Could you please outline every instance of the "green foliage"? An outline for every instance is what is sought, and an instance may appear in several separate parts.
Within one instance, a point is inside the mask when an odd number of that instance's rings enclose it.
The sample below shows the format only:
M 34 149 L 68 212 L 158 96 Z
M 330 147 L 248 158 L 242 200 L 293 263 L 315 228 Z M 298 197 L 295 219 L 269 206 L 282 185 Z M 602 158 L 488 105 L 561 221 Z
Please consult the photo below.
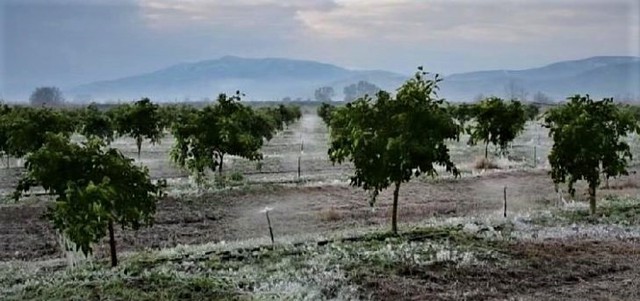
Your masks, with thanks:
M 241 96 L 239 92 L 228 98 L 224 93 L 219 96 L 216 104 L 184 115 L 179 122 L 174 125 L 172 132 L 177 141 L 171 152 L 172 160 L 182 167 L 186 168 L 195 174 L 199 185 L 204 179 L 205 170 L 217 171 L 222 172 L 223 161 L 225 154 L 233 155 L 253 160 L 262 160 L 262 155 L 260 151 L 265 139 L 270 140 L 275 129 L 273 126 L 278 117 L 271 119 L 266 118 L 264 114 L 257 113 L 251 108 L 240 103 Z M 281 106 L 287 112 L 287 107 Z
M 475 105 L 466 103 L 460 103 L 462 104 L 450 105 L 448 107 L 449 113 L 456 119 L 461 127 L 465 127 L 466 123 L 473 119 L 477 114 Z
M 99 110 L 96 104 L 92 103 L 81 112 L 80 119 L 81 120 L 79 129 L 79 133 L 89 139 L 92 138 L 98 138 L 108 143 L 113 142 L 115 131 L 114 126 L 110 117 L 104 112 Z
M 612 99 L 604 99 L 600 101 L 595 101 L 586 96 L 574 95 L 565 105 L 549 110 L 545 116 L 545 126 L 550 129 L 549 135 L 553 138 L 554 144 L 549 155 L 549 161 L 551 165 L 551 176 L 555 184 L 567 182 L 571 195 L 575 193 L 574 184 L 579 180 L 584 180 L 588 182 L 592 213 L 595 213 L 595 197 L 596 189 L 600 182 L 600 174 L 603 173 L 607 177 L 614 177 L 627 174 L 626 168 L 628 162 L 632 157 L 629 145 L 620 138 L 639 130 L 636 120 L 631 112 L 622 109 L 614 104 Z
M 540 108 L 538 105 L 530 103 L 525 106 L 525 113 L 527 120 L 532 121 L 536 120 L 540 112 Z
M 74 132 L 74 122 L 66 114 L 46 108 L 15 107 L 11 108 L 3 106 L 0 113 L 0 133 L 1 150 L 4 154 L 19 158 L 29 153 L 36 151 L 45 143 L 46 137 L 49 133 L 56 133 L 68 138 Z
M 354 164 L 356 174 L 351 177 L 351 184 L 373 192 L 372 204 L 380 191 L 395 183 L 394 200 L 394 211 L 392 215 L 392 231 L 397 232 L 396 218 L 397 198 L 400 184 L 422 174 L 433 176 L 437 175 L 435 165 L 442 165 L 449 171 L 457 175 L 458 171 L 451 160 L 445 141 L 451 139 L 459 139 L 460 128 L 447 111 L 444 101 L 436 98 L 437 83 L 441 81 L 437 74 L 433 80 L 425 78 L 426 73 L 421 70 L 416 75 L 399 88 L 395 100 L 389 93 L 382 91 L 377 94 L 377 102 L 368 97 L 362 98 L 335 110 L 330 125 L 330 133 L 331 137 L 329 155 L 333 163 L 341 163 L 348 160 Z
M 25 165 L 27 172 L 19 182 L 14 197 L 18 200 L 23 193 L 38 185 L 56 196 L 56 202 L 47 214 L 54 226 L 76 244 L 77 248 L 87 254 L 91 252 L 91 244 L 99 242 L 106 234 L 108 228 L 112 228 L 113 223 L 136 230 L 152 223 L 157 201 L 161 193 L 162 184 L 155 185 L 150 181 L 147 169 L 136 166 L 131 159 L 127 158 L 115 149 L 105 149 L 105 144 L 101 140 L 91 139 L 81 145 L 72 143 L 62 135 L 48 134 L 46 143 L 41 148 L 27 156 Z M 111 258 L 116 258 L 114 252 Z
M 336 107 L 330 104 L 326 103 L 323 103 L 318 107 L 317 112 L 318 116 L 323 120 L 326 125 L 329 125 L 331 121 L 331 117 L 333 112 L 335 111 Z
M 471 136 L 468 142 L 470 145 L 474 145 L 481 141 L 485 144 L 485 158 L 488 158 L 488 147 L 489 143 L 499 147 L 501 152 L 505 153 L 509 143 L 513 141 L 519 133 L 523 131 L 527 119 L 524 107 L 519 101 L 513 101 L 507 102 L 497 97 L 489 97 L 481 101 L 475 105 L 475 123 L 471 128 L 470 132 Z
M 127 136 L 135 138 L 138 152 L 140 158 L 141 146 L 144 139 L 148 139 L 153 144 L 159 142 L 163 135 L 163 119 L 158 105 L 153 103 L 148 98 L 144 98 L 131 105 L 127 104 L 119 106 L 109 111 L 109 115 L 112 119 L 116 130 L 119 136 Z
M 283 130 L 285 126 L 288 126 L 301 118 L 302 114 L 300 107 L 293 105 L 285 105 L 281 104 L 276 107 L 266 107 L 260 108 L 254 111 L 262 117 L 266 123 L 270 125 L 270 128 L 279 131 Z
M 5 157 L 3 156 L 8 156 L 8 152 L 9 144 L 8 146 L 9 132 L 9 119 L 11 114 L 12 108 L 7 105 L 3 103 L 0 103 L 0 158 Z

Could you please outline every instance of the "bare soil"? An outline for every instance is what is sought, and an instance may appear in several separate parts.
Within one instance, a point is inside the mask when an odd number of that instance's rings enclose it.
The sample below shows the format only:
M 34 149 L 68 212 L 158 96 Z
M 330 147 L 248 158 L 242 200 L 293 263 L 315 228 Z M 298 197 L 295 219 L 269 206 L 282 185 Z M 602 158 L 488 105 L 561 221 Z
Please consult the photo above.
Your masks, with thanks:
M 376 300 L 640 300 L 640 248 L 637 241 L 614 241 L 549 240 L 542 242 L 524 242 L 514 243 L 498 249 L 511 259 L 497 262 L 461 267 L 450 264 L 440 264 L 427 267 L 405 266 L 398 267 L 391 275 L 371 274 L 363 274 L 360 280 L 364 290 L 372 293 Z

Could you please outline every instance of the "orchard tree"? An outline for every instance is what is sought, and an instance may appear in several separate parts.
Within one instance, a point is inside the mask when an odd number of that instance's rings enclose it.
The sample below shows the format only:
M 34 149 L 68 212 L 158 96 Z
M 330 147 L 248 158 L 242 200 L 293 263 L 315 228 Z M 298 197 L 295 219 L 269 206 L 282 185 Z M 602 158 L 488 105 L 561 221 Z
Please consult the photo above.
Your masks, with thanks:
M 526 119 L 530 121 L 532 121 L 536 120 L 536 119 L 540 113 L 540 109 L 538 105 L 531 103 L 530 103 L 525 106 L 525 111 Z
M 100 111 L 95 103 L 91 103 L 87 108 L 83 109 L 80 115 L 80 122 L 79 133 L 88 138 L 98 138 L 108 143 L 113 141 L 115 131 L 113 123 L 110 117 L 104 112 Z
M 48 108 L 15 107 L 2 117 L 2 127 L 6 137 L 5 153 L 15 158 L 22 158 L 27 154 L 38 150 L 46 141 L 47 134 L 52 133 L 60 134 L 68 139 L 75 129 L 73 121 L 66 115 Z
M 451 105 L 448 107 L 451 115 L 456 119 L 463 129 L 467 123 L 475 117 L 476 113 L 476 106 L 471 104 L 465 103 L 460 103 L 462 104 Z
M 30 104 L 35 107 L 44 107 L 42 106 L 54 107 L 61 106 L 64 102 L 64 98 L 62 93 L 59 88 L 55 87 L 39 87 L 34 90 L 31 95 L 29 99 Z
M 136 166 L 133 161 L 114 149 L 105 149 L 105 143 L 98 139 L 90 139 L 81 145 L 70 142 L 65 136 L 49 134 L 45 145 L 26 158 L 27 173 L 19 182 L 14 197 L 18 199 L 33 187 L 40 186 L 56 196 L 56 201 L 46 215 L 52 222 L 55 228 L 76 244 L 76 249 L 88 255 L 92 252 L 92 244 L 97 243 L 108 234 L 112 267 L 117 265 L 116 243 L 114 232 L 114 224 L 135 230 L 152 224 L 157 201 L 161 196 L 164 183 L 152 184 L 146 168 Z
M 588 96 L 575 95 L 563 106 L 551 109 L 545 114 L 544 125 L 550 129 L 549 134 L 553 140 L 554 144 L 549 155 L 549 161 L 552 169 L 550 173 L 555 184 L 567 182 L 570 195 L 575 195 L 574 184 L 579 180 L 585 180 L 588 184 L 588 190 L 591 214 L 595 214 L 596 208 L 596 189 L 600 183 L 600 175 L 604 174 L 606 178 L 627 174 L 626 168 L 632 156 L 629 145 L 621 138 L 632 132 L 638 132 L 639 128 L 636 119 L 630 111 L 622 109 L 614 104 L 613 99 L 604 99 L 600 101 L 594 101 Z
M 497 97 L 490 97 L 481 101 L 475 105 L 475 124 L 471 127 L 469 144 L 474 145 L 481 141 L 485 144 L 485 158 L 488 158 L 488 146 L 490 143 L 500 148 L 500 152 L 505 152 L 508 144 L 514 140 L 518 134 L 523 131 L 527 120 L 525 110 L 522 104 L 518 101 L 513 101 L 507 102 Z
M 332 113 L 335 111 L 336 107 L 330 104 L 326 103 L 323 103 L 318 107 L 317 112 L 318 116 L 323 120 L 326 125 L 329 125 L 331 120 Z
M 6 157 L 7 161 L 7 168 L 9 164 L 8 146 L 8 142 L 9 136 L 8 129 L 9 119 L 11 114 L 12 108 L 7 105 L 3 103 L 0 103 L 0 159 Z
M 418 73 L 399 88 L 395 98 L 385 91 L 378 92 L 376 101 L 369 97 L 362 98 L 335 110 L 330 125 L 330 143 L 329 156 L 333 163 L 352 162 L 355 168 L 355 173 L 351 178 L 351 184 L 373 192 L 371 203 L 373 205 L 379 192 L 393 184 L 392 232 L 397 234 L 397 212 L 399 191 L 402 183 L 409 181 L 412 177 L 424 174 L 431 176 L 437 176 L 435 165 L 444 166 L 448 172 L 458 175 L 458 171 L 451 159 L 445 141 L 459 138 L 460 128 L 446 109 L 444 100 L 436 98 L 437 83 L 441 81 L 437 74 L 434 79 L 425 78 L 427 73 L 420 68 Z
M 271 139 L 274 130 L 268 119 L 257 113 L 251 108 L 240 103 L 242 95 L 238 92 L 229 98 L 225 93 L 219 96 L 216 104 L 208 106 L 192 114 L 186 115 L 175 125 L 172 131 L 176 141 L 171 154 L 172 160 L 182 167 L 186 168 L 195 174 L 197 181 L 201 183 L 207 170 L 222 172 L 225 155 L 233 155 L 252 160 L 262 160 L 260 150 L 265 140 Z
M 153 103 L 148 98 L 144 98 L 131 105 L 122 105 L 115 108 L 110 112 L 118 135 L 132 137 L 136 142 L 138 158 L 140 160 L 142 141 L 147 138 L 152 144 L 159 143 L 163 135 L 163 118 L 158 105 Z

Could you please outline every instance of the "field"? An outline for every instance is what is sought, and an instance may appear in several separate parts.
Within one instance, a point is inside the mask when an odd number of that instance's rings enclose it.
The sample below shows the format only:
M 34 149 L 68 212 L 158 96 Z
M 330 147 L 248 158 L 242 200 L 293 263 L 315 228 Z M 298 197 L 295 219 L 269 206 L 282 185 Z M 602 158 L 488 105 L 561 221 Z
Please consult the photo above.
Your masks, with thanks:
M 153 178 L 169 180 L 168 196 L 160 202 L 154 226 L 137 232 L 118 231 L 116 236 L 123 261 L 119 268 L 106 268 L 107 245 L 96 246 L 95 255 L 84 261 L 72 252 L 63 252 L 58 235 L 42 217 L 50 200 L 37 194 L 16 204 L 8 199 L 21 171 L 16 160 L 0 169 L 0 291 L 1 300 L 141 300 L 266 299 L 319 300 L 323 299 L 360 300 L 640 300 L 640 208 L 637 137 L 631 137 L 634 155 L 630 175 L 615 179 L 598 191 L 599 217 L 588 217 L 584 183 L 579 184 L 576 200 L 555 193 L 546 160 L 551 145 L 545 129 L 530 123 L 525 133 L 516 138 L 508 158 L 493 158 L 499 169 L 479 170 L 474 167 L 478 156 L 483 155 L 483 146 L 466 146 L 466 136 L 450 145 L 454 160 L 463 172 L 457 180 L 443 171 L 438 179 L 419 178 L 401 186 L 399 214 L 402 235 L 388 235 L 391 191 L 385 191 L 372 208 L 367 193 L 349 185 L 350 165 L 332 165 L 327 156 L 327 128 L 311 109 L 302 119 L 267 143 L 263 150 L 265 158 L 261 164 L 238 158 L 225 159 L 224 180 L 212 174 L 209 188 L 196 189 L 187 175 L 169 162 L 172 137 L 165 137 L 159 145 L 144 144 L 140 163 L 148 167 Z M 136 157 L 135 142 L 120 138 L 111 144 L 132 157 Z M 269 208 L 275 239 L 275 247 L 271 247 L 263 208 Z M 508 216 L 503 218 L 505 186 Z M 65 268 L 71 261 L 75 268 Z

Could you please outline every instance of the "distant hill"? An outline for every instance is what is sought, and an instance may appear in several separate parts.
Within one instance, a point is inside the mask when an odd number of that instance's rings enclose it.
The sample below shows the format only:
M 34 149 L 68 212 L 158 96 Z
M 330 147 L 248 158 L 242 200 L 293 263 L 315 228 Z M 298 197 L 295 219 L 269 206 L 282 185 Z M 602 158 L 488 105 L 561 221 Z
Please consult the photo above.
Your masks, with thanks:
M 389 88 L 389 83 L 399 84 L 407 77 L 384 71 L 367 71 L 351 70 L 328 64 L 311 61 L 295 60 L 276 58 L 254 59 L 226 56 L 219 59 L 175 65 L 155 72 L 109 81 L 96 82 L 72 88 L 67 92 L 76 95 L 90 95 L 95 99 L 135 98 L 145 96 L 163 100 L 182 99 L 188 97 L 194 100 L 205 97 L 214 98 L 220 93 L 232 93 L 239 90 L 246 94 L 248 100 L 278 100 L 288 96 L 294 98 L 311 98 L 318 87 L 325 86 L 333 86 L 337 93 L 341 93 L 344 86 L 363 80 L 367 80 L 381 87 Z M 335 99 L 342 99 L 339 94 Z
M 214 98 L 219 93 L 232 93 L 239 90 L 246 94 L 248 100 L 278 100 L 288 96 L 292 98 L 313 98 L 314 89 L 323 86 L 332 86 L 336 92 L 336 100 L 342 100 L 342 90 L 345 86 L 365 80 L 392 92 L 410 76 L 379 70 L 352 70 L 333 65 L 311 61 L 271 58 L 255 59 L 226 56 L 219 59 L 180 64 L 150 73 L 113 80 L 90 83 L 66 90 L 67 96 L 81 95 L 95 100 L 118 99 L 129 100 L 145 96 L 161 101 L 183 100 L 187 98 L 198 100 L 205 97 Z M 525 92 L 530 96 L 539 91 L 558 101 L 576 93 L 588 93 L 597 98 L 613 96 L 633 96 L 640 99 L 640 57 L 611 56 L 559 62 L 541 67 L 522 70 L 504 70 L 482 71 L 448 75 L 442 83 L 439 95 L 453 101 L 470 101 L 478 94 L 508 97 L 509 86 Z
M 640 100 L 640 57 L 631 57 L 611 56 L 609 57 L 594 57 L 586 59 L 560 62 L 537 68 L 521 70 L 505 70 L 483 71 L 457 74 L 453 74 L 445 77 L 441 87 L 444 96 L 451 99 L 459 99 L 468 100 L 479 94 L 507 97 L 508 90 L 513 87 L 523 90 L 530 96 L 539 91 L 557 100 L 562 100 L 571 95 L 588 93 L 594 97 L 634 96 Z

